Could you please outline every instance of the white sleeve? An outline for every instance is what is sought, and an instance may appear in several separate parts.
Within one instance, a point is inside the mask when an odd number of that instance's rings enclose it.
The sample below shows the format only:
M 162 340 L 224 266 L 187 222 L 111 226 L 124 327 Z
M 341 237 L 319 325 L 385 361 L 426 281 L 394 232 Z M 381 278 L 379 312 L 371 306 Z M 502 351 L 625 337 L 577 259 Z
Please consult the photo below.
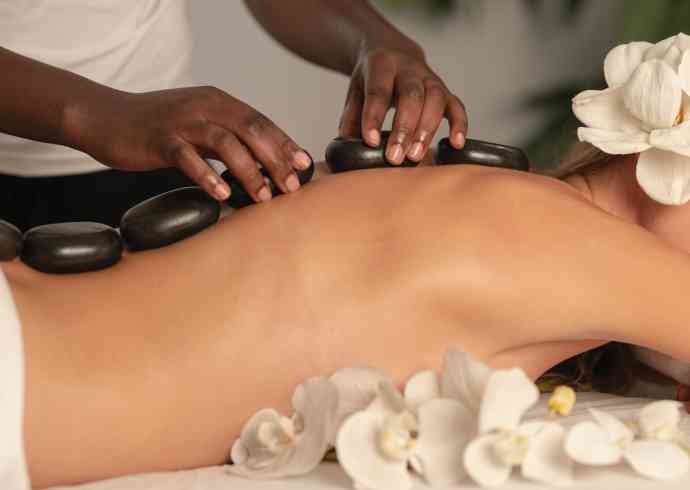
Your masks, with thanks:
M 0 268 L 0 490 L 28 490 L 30 487 L 24 452 L 23 433 L 24 383 L 24 357 L 21 327 L 11 293 L 3 271 Z

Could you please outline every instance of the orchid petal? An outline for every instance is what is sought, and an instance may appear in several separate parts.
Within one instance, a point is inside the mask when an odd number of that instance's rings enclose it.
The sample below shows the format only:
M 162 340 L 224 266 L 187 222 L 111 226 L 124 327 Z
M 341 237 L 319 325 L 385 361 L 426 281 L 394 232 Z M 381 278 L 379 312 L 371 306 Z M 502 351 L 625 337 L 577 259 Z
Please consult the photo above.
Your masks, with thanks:
M 659 150 L 650 150 L 641 154 L 638 160 L 636 172 L 638 182 L 647 195 L 658 202 L 669 205 L 682 205 L 690 201 L 690 158 L 676 153 Z
M 614 87 L 622 85 L 628 80 L 636 68 L 643 62 L 646 52 L 655 45 L 647 42 L 631 42 L 631 43 L 620 45 L 612 49 L 607 55 L 604 62 L 604 70 L 607 83 L 609 87 Z
M 437 373 L 432 370 L 427 370 L 418 373 L 411 378 L 407 383 L 405 387 L 404 398 L 408 408 L 415 409 L 424 403 L 431 400 L 436 399 L 441 397 L 440 388 L 440 381 Z
M 298 435 L 294 446 L 285 452 L 278 455 L 270 464 L 259 468 L 249 465 L 249 460 L 244 464 L 229 466 L 229 472 L 252 479 L 270 479 L 301 475 L 308 473 L 318 466 L 327 451 L 329 445 L 327 439 L 337 407 L 337 392 L 333 384 L 325 377 L 308 379 L 297 391 L 301 391 L 299 398 L 300 412 L 304 425 L 302 432 Z
M 564 448 L 569 457 L 574 461 L 584 465 L 593 466 L 605 466 L 617 464 L 622 459 L 622 451 L 620 447 L 612 443 L 608 433 L 602 427 L 595 423 L 590 421 L 586 421 L 575 425 L 566 436 Z
M 675 36 L 674 44 L 681 52 L 685 52 L 686 50 L 690 49 L 690 37 L 686 34 L 681 32 Z
M 491 372 L 490 368 L 467 353 L 456 351 L 451 351 L 446 356 L 441 381 L 441 392 L 443 397 L 456 399 L 463 403 L 473 414 L 478 414 L 485 387 Z
M 385 380 L 379 383 L 379 395 L 378 397 L 389 412 L 398 413 L 407 410 L 407 405 L 404 398 L 400 392 L 390 380 Z
M 341 427 L 336 440 L 336 445 L 339 463 L 343 469 L 360 487 L 372 489 L 385 489 L 392 488 L 405 490 L 412 487 L 412 480 L 408 472 L 406 462 L 387 458 L 383 455 L 378 446 L 378 434 L 381 427 L 381 420 L 378 414 L 367 411 L 361 411 L 348 418 Z
M 419 429 L 419 437 L 415 451 L 415 455 L 421 464 L 422 474 L 429 484 L 449 484 L 459 482 L 465 478 L 466 474 L 463 467 L 463 450 L 475 432 L 475 420 L 473 414 L 460 402 L 456 400 L 438 398 L 429 401 L 420 406 L 418 411 Z
M 556 485 L 567 485 L 573 481 L 573 463 L 563 448 L 566 434 L 565 429 L 555 423 L 544 423 L 536 434 L 530 438 L 530 446 L 527 454 L 521 466 L 523 476 L 531 480 Z
M 637 133 L 629 133 L 582 127 L 578 129 L 578 137 L 580 141 L 589 143 L 608 154 L 615 155 L 624 155 L 641 152 L 652 148 L 648 141 L 649 137 L 647 133 L 641 131 Z
M 535 384 L 531 381 L 521 369 L 497 370 L 489 377 L 479 411 L 479 432 L 483 434 L 495 430 L 509 430 L 517 428 L 522 416 L 539 400 L 539 391 Z
M 370 405 L 378 393 L 379 385 L 382 381 L 388 379 L 385 373 L 380 370 L 368 368 L 345 368 L 339 370 L 330 377 L 330 381 L 335 387 L 338 394 L 338 406 L 331 432 L 327 440 L 333 445 L 339 428 L 347 417 L 356 412 L 363 410 Z
M 610 443 L 621 447 L 625 447 L 631 443 L 635 436 L 634 432 L 616 417 L 606 412 L 593 408 L 588 410 L 591 415 L 608 436 Z
M 641 434 L 643 438 L 655 439 L 669 441 L 674 439 L 678 431 L 681 419 L 680 409 L 683 405 L 680 402 L 667 400 L 661 400 L 646 405 L 640 412 L 638 416 L 638 422 Z
M 680 64 L 678 68 L 678 75 L 681 81 L 683 89 L 686 94 L 690 95 L 690 50 L 683 52 L 682 58 Z
M 642 130 L 642 123 L 629 112 L 623 101 L 623 87 L 616 87 L 600 91 L 588 90 L 577 95 L 572 101 L 572 109 L 576 117 L 585 125 L 592 128 L 614 131 L 638 133 Z
M 506 464 L 499 459 L 495 453 L 494 448 L 494 444 L 500 439 L 501 435 L 491 434 L 474 439 L 467 447 L 464 453 L 464 465 L 467 472 L 474 482 L 484 487 L 496 487 L 505 483 L 509 478 L 512 471 L 512 467 Z
M 235 464 L 242 464 L 248 460 L 249 456 L 249 452 L 242 442 L 241 439 L 237 439 L 234 443 L 231 449 L 231 461 Z
M 658 480 L 670 480 L 679 478 L 687 473 L 690 468 L 690 460 L 687 455 L 680 447 L 666 442 L 658 441 L 635 441 L 625 450 L 624 457 L 633 469 L 639 474 L 648 478 Z
M 682 61 L 683 53 L 676 45 L 672 45 L 667 51 L 662 59 L 676 74 Z
M 667 151 L 690 157 L 690 120 L 670 129 L 665 129 L 655 130 L 650 133 L 649 142 L 652 146 L 658 149 Z
M 659 60 L 649 60 L 638 67 L 624 86 L 623 99 L 625 105 L 630 112 L 644 123 L 651 129 L 668 128 L 672 127 L 677 121 L 680 113 L 682 101 L 682 89 L 680 79 L 673 69 L 664 62 Z
M 231 455 L 232 461 L 236 464 L 244 464 L 252 468 L 257 468 L 265 466 L 275 459 L 276 454 L 268 450 L 260 439 L 259 434 L 260 427 L 266 423 L 279 424 L 282 416 L 276 411 L 272 409 L 262 409 L 252 416 L 247 422 L 242 430 L 240 437 L 235 443 L 231 451 Z
M 654 45 L 647 50 L 644 55 L 643 60 L 647 61 L 655 59 L 663 59 L 668 49 L 676 43 L 678 36 L 674 35 L 659 42 Z

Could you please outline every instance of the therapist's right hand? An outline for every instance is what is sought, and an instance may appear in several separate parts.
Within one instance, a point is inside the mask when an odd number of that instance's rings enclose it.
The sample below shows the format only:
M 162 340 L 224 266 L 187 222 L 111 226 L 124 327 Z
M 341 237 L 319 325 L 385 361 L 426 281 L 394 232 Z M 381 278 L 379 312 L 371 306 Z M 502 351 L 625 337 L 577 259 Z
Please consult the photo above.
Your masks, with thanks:
M 309 155 L 268 118 L 245 103 L 214 87 L 194 87 L 136 94 L 117 92 L 81 110 L 77 109 L 70 117 L 72 130 L 78 147 L 106 165 L 122 170 L 141 171 L 169 167 L 177 167 L 215 198 L 221 200 L 228 199 L 230 192 L 229 186 L 208 164 L 203 158 L 212 158 L 221 161 L 257 202 L 270 200 L 272 196 L 270 188 L 257 168 L 257 161 L 266 169 L 277 186 L 285 193 L 296 191 L 300 186 L 296 171 L 308 168 L 312 163 Z

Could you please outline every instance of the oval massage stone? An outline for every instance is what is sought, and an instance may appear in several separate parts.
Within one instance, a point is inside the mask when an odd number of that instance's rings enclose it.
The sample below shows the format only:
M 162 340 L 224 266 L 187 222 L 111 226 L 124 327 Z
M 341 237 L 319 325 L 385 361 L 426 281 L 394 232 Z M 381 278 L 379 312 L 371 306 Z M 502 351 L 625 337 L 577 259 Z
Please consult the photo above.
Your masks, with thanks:
M 447 137 L 439 141 L 437 156 L 437 164 L 441 165 L 452 164 L 471 164 L 525 171 L 529 171 L 529 161 L 526 155 L 521 149 L 513 147 L 471 139 L 467 139 L 464 147 L 459 150 L 453 147 Z
M 120 225 L 120 231 L 127 247 L 133 251 L 153 249 L 169 245 L 189 237 L 214 224 L 218 221 L 220 214 L 220 204 L 199 187 L 186 187 L 167 192 L 149 199 L 135 206 L 127 211 L 122 218 Z
M 64 223 L 43 225 L 31 229 L 25 233 L 21 258 L 24 263 L 37 270 L 48 273 L 77 273 L 101 270 L 117 263 L 121 258 L 123 249 L 121 237 L 116 230 L 104 224 L 87 222 Z
M 330 169 L 334 173 L 379 168 L 415 167 L 419 163 L 408 160 L 404 160 L 401 165 L 393 165 L 386 160 L 385 153 L 387 143 L 390 136 L 390 131 L 382 132 L 381 144 L 377 147 L 369 147 L 362 139 L 346 138 L 336 138 L 327 146 L 326 153 L 326 161 Z
M 11 261 L 20 255 L 22 247 L 22 235 L 19 229 L 7 221 L 0 220 L 0 261 Z
M 251 196 L 246 191 L 238 179 L 231 174 L 230 171 L 225 171 L 220 176 L 227 182 L 230 187 L 231 193 L 231 197 L 225 202 L 231 207 L 237 209 L 243 208 L 255 203 Z M 311 164 L 307 169 L 296 172 L 301 186 L 311 181 L 315 171 L 315 165 Z M 273 196 L 284 194 L 270 178 L 268 173 L 265 168 L 260 168 L 260 172 L 268 181 Z

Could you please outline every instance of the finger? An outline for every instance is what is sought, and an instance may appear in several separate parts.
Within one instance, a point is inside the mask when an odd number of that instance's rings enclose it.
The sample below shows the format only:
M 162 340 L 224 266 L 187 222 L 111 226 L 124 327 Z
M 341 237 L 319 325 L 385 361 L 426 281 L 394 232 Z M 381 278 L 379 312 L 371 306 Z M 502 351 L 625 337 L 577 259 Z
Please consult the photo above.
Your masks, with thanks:
M 267 171 L 276 185 L 285 193 L 294 192 L 300 188 L 300 183 L 294 169 L 305 169 L 312 165 L 311 158 L 291 139 L 268 118 L 254 109 L 248 108 L 244 116 L 240 118 L 239 123 L 233 123 L 235 133 Z
M 460 149 L 464 146 L 468 129 L 468 119 L 465 106 L 461 100 L 456 95 L 450 95 L 446 109 L 445 115 L 448 120 L 450 128 L 449 139 L 451 143 L 455 148 Z
M 218 200 L 225 200 L 229 198 L 230 194 L 230 188 L 218 175 L 199 154 L 194 146 L 183 140 L 179 139 L 170 142 L 166 150 L 168 157 L 168 162 L 173 166 L 178 168 L 201 187 L 211 196 Z
M 189 141 L 211 152 L 219 158 L 247 192 L 257 203 L 270 200 L 272 196 L 270 189 L 266 184 L 251 154 L 235 135 L 223 128 L 214 124 L 207 124 L 195 131 L 188 131 Z
M 446 106 L 447 96 L 447 92 L 443 84 L 436 80 L 430 80 L 425 83 L 425 97 L 423 109 L 409 150 L 407 155 L 410 160 L 417 162 L 421 161 L 426 154 L 429 146 L 443 118 Z
M 361 136 L 362 120 L 362 113 L 364 101 L 363 92 L 356 82 L 352 82 L 348 91 L 346 102 L 340 122 L 339 127 L 339 135 L 342 137 L 358 138 Z
M 369 145 L 375 147 L 381 143 L 381 128 L 392 102 L 394 88 L 396 68 L 394 62 L 385 58 L 374 58 L 365 80 L 364 95 L 364 102 L 362 112 L 362 135 L 365 142 Z
M 425 88 L 421 80 L 416 76 L 400 77 L 396 83 L 396 112 L 391 135 L 388 142 L 388 147 L 386 151 L 386 157 L 390 163 L 397 164 L 402 163 L 412 144 L 412 138 L 419 123 L 424 105 L 425 95 Z

